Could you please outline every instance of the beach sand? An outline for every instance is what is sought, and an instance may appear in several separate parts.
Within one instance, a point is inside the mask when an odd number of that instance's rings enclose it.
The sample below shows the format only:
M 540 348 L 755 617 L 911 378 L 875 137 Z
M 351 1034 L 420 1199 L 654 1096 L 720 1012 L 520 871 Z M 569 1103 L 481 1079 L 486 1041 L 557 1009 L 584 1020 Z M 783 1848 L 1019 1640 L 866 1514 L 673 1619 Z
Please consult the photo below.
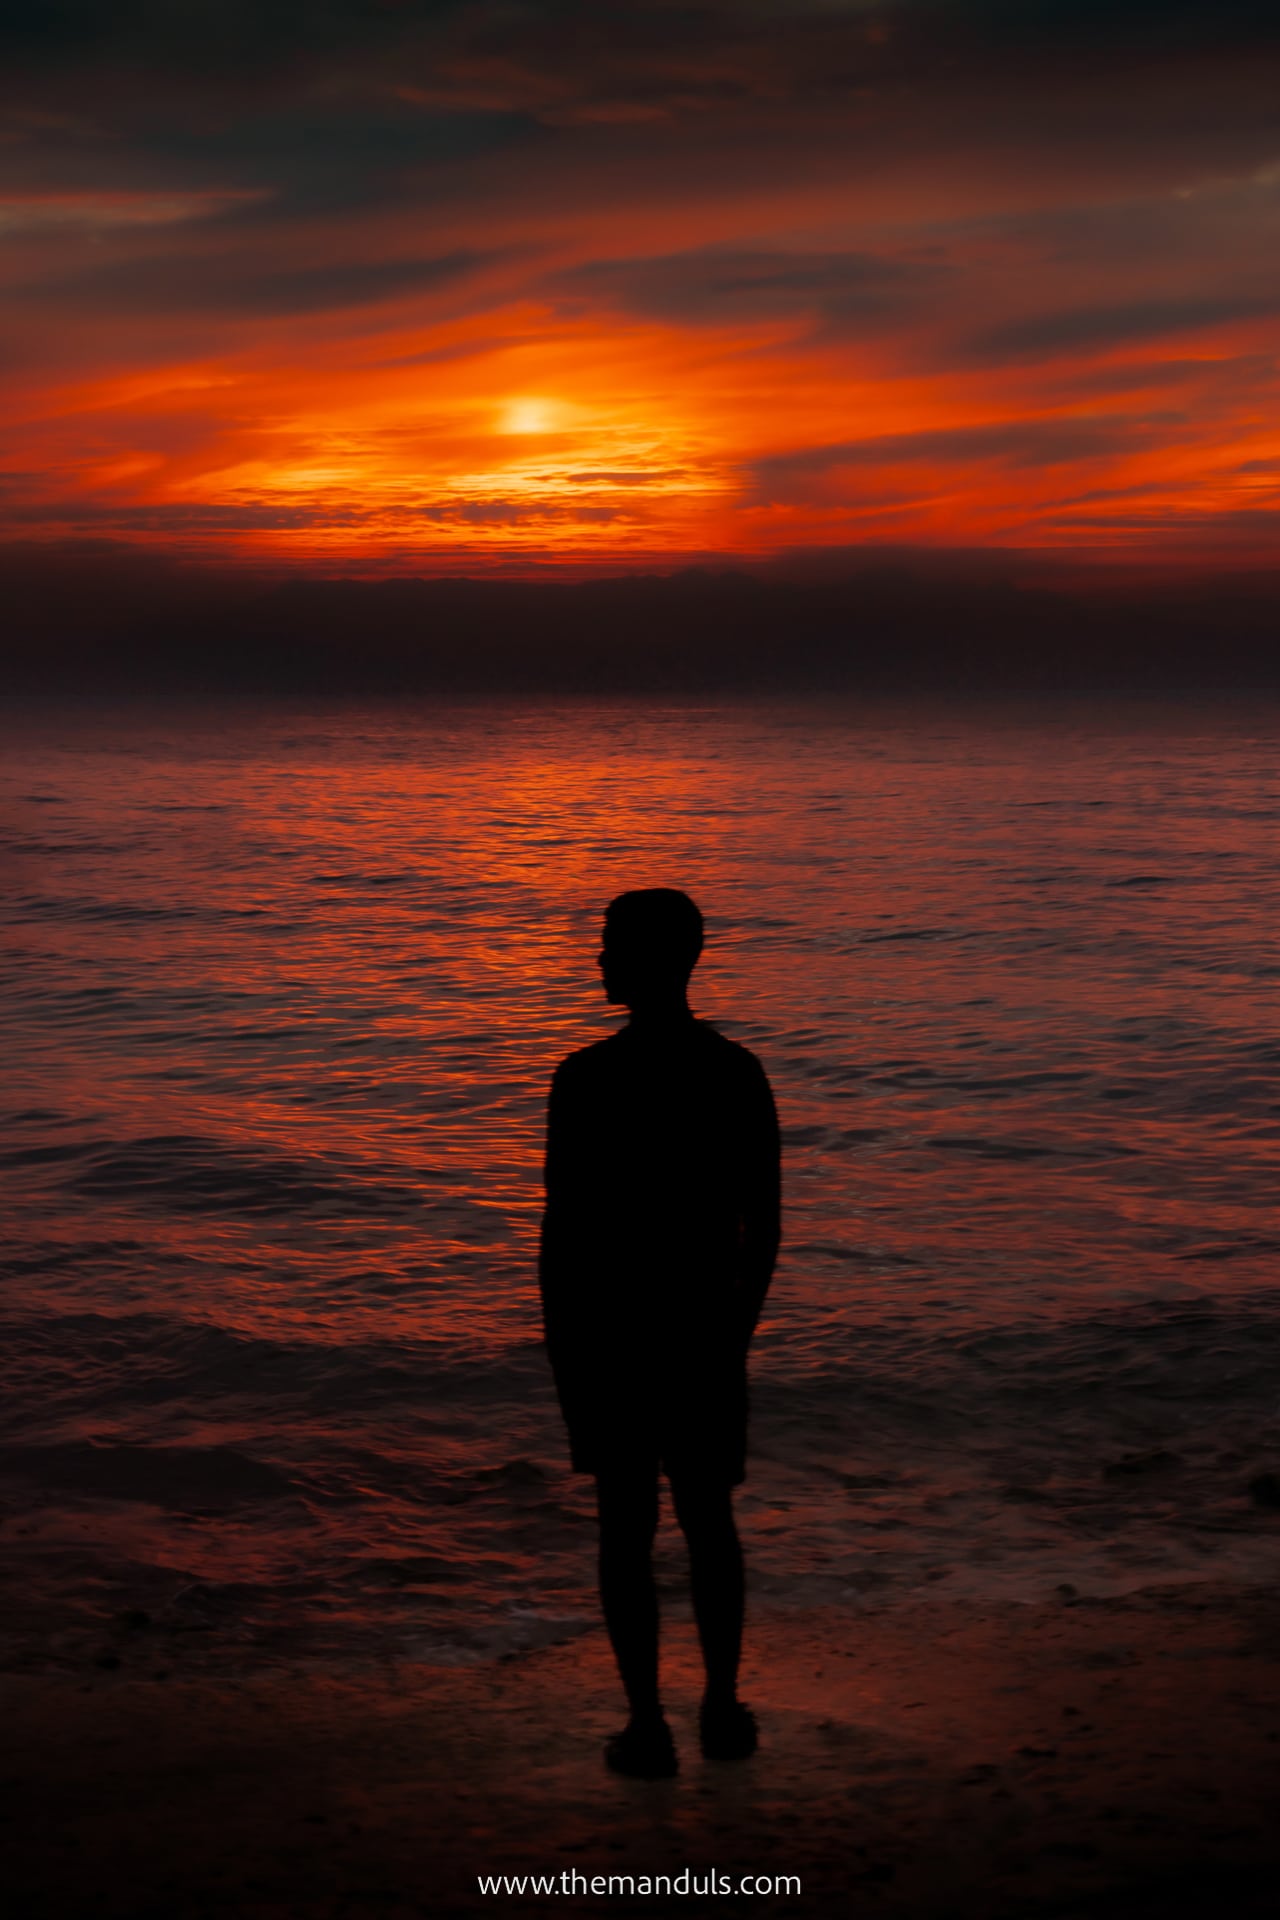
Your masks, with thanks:
M 697 1652 L 687 1620 L 665 1630 L 666 1697 L 683 1764 L 675 1782 L 624 1782 L 602 1769 L 600 1745 L 623 1718 L 602 1634 L 477 1667 L 235 1668 L 135 1615 L 76 1663 L 5 1676 L 1 1771 L 7 1914 L 55 1916 L 433 1916 L 493 1911 L 928 1916 L 1271 1914 L 1280 1906 L 1280 1601 L 1272 1591 L 1186 1583 L 1105 1599 L 1060 1592 L 1032 1605 L 913 1601 L 880 1610 L 759 1617 L 750 1621 L 743 1691 L 758 1710 L 764 1744 L 750 1763 L 710 1765 L 696 1751 Z M 591 1893 L 592 1874 L 677 1875 L 799 1875 L 801 1891 L 726 1895 Z M 480 1873 L 579 1874 L 589 1889 L 541 1896 L 479 1893 Z

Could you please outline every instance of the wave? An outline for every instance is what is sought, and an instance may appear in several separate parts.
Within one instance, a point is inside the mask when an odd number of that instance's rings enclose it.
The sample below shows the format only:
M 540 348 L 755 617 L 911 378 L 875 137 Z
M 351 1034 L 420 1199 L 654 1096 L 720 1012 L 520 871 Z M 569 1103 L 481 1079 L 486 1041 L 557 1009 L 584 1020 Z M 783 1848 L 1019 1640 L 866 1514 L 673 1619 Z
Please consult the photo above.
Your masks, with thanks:
M 1261 1297 L 1232 1303 L 1162 1303 L 1001 1327 L 959 1327 L 927 1310 L 894 1319 L 846 1313 L 806 1329 L 803 1313 L 766 1327 L 753 1353 L 754 1390 L 760 1408 L 813 1417 L 819 1442 L 827 1423 L 873 1409 L 907 1434 L 947 1426 L 962 1434 L 976 1421 L 1008 1429 L 1071 1421 L 1120 1430 L 1137 1413 L 1160 1419 L 1172 1412 L 1204 1421 L 1262 1411 L 1280 1388 L 1280 1304 Z M 542 1419 L 552 1404 L 550 1376 L 532 1311 L 527 1333 L 483 1333 L 464 1305 L 475 1295 L 445 1290 L 417 1333 L 376 1340 L 329 1328 L 310 1339 L 286 1339 L 159 1313 L 8 1314 L 0 1324 L 4 1339 L 5 1428 L 158 1414 L 159 1410 L 228 1421 L 311 1425 L 317 1446 L 355 1445 L 361 1430 L 342 1421 L 376 1422 L 377 1444 L 395 1451 L 395 1420 L 415 1442 L 427 1431 L 444 1440 L 492 1414 Z
M 231 1446 L 137 1445 L 88 1441 L 0 1447 L 0 1475 L 31 1480 L 47 1491 L 94 1495 L 101 1499 L 145 1502 L 178 1511 L 223 1509 L 247 1503 L 281 1499 L 293 1490 L 290 1482 L 276 1467 Z
M 194 1134 L 157 1134 L 122 1142 L 95 1141 L 62 1151 L 82 1164 L 63 1184 L 67 1192 L 98 1199 L 125 1200 L 140 1205 L 190 1212 L 292 1216 L 329 1212 L 357 1213 L 395 1219 L 415 1215 L 434 1205 L 416 1184 L 393 1181 L 358 1168 L 342 1169 L 317 1156 L 305 1160 L 237 1146 L 210 1136 Z

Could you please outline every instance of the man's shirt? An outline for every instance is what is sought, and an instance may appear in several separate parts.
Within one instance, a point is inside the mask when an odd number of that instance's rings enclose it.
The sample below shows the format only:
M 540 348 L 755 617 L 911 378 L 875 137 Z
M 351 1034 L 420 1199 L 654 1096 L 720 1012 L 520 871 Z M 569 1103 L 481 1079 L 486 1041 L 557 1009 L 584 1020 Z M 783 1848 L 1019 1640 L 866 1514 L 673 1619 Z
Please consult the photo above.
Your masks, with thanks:
M 548 1351 L 570 1430 L 627 1422 L 705 1391 L 730 1368 L 740 1368 L 776 1253 L 779 1181 L 778 1125 L 769 1084 L 755 1055 L 689 1015 L 663 1026 L 631 1026 L 564 1059 L 554 1075 L 548 1109 L 546 1191 L 540 1275 Z

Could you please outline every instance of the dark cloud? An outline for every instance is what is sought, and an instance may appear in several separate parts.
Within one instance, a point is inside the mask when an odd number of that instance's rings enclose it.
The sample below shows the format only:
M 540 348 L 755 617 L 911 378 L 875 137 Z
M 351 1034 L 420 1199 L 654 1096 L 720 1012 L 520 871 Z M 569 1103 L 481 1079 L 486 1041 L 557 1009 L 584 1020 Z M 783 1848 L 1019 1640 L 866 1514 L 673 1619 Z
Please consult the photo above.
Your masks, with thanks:
M 203 301 L 209 311 L 307 312 L 326 302 L 325 269 L 289 259 L 287 240 L 313 228 L 331 233 L 334 306 L 382 298 L 358 227 L 379 218 L 402 229 L 384 269 L 387 287 L 415 285 L 409 223 L 422 227 L 425 256 L 468 246 L 468 221 L 561 219 L 570 212 L 712 194 L 724 200 L 821 183 L 869 190 L 901 168 L 993 168 L 1002 182 L 1048 172 L 1132 177 L 1140 188 L 1118 212 L 1091 201 L 1003 238 L 1024 257 L 1159 259 L 1212 243 L 1223 214 L 1168 199 L 1170 184 L 1218 167 L 1245 171 L 1275 157 L 1280 10 L 1248 0 L 1069 0 L 884 0 L 882 5 L 636 0 L 273 0 L 10 0 L 0 23 L 0 177 L 14 193 L 122 190 L 238 194 L 200 222 L 232 247 L 267 236 L 287 254 L 255 274 L 229 258 L 221 275 L 191 267 L 191 303 L 160 264 L 66 275 L 64 291 L 138 312 L 151 294 L 162 311 Z M 834 337 L 859 335 L 933 292 L 949 269 L 907 244 L 772 252 L 763 241 L 570 267 L 546 289 L 559 302 L 598 303 L 681 323 L 802 317 Z M 1232 231 L 1260 232 L 1266 186 L 1231 215 Z M 1010 320 L 1010 356 L 1038 351 L 1033 321 Z M 999 326 L 978 337 L 976 354 L 1002 352 Z
M 0 107 L 0 180 L 25 191 L 195 191 L 243 196 L 208 216 L 211 224 L 249 230 L 379 208 L 395 209 L 418 200 L 436 173 L 546 136 L 534 123 L 515 115 L 427 111 L 398 97 L 392 78 L 360 83 L 336 74 L 315 99 L 310 91 L 285 88 L 259 96 L 248 78 L 242 91 L 214 101 L 201 92 L 186 100 L 181 91 L 135 96 L 132 75 L 117 83 L 110 74 L 94 76 L 89 102 L 72 116 Z
M 714 247 L 655 257 L 590 262 L 561 273 L 545 283 L 547 291 L 564 303 L 618 308 L 678 324 L 716 324 L 818 314 L 827 327 L 842 329 L 900 311 L 905 301 L 945 279 L 951 269 L 940 263 L 857 253 L 745 250 Z
M 653 470 L 606 470 L 569 472 L 564 477 L 569 483 L 580 485 L 602 485 L 626 487 L 642 487 L 682 476 L 682 470 L 675 468 L 664 468 Z
M 1063 465 L 1158 444 L 1174 437 L 1185 421 L 1180 413 L 1152 415 L 1005 421 L 832 443 L 771 455 L 752 464 L 751 479 L 756 497 L 776 502 L 809 497 L 829 476 L 848 469 L 889 469 L 914 464 L 983 463 L 1030 469 Z
M 178 544 L 243 533 L 308 530 L 316 525 L 315 503 L 257 501 L 147 504 L 85 500 L 52 503 L 45 499 L 4 501 L 4 520 L 10 527 L 53 526 L 81 535 L 93 532 L 118 536 L 161 535 Z M 577 523 L 608 524 L 627 518 L 619 508 L 605 504 L 519 499 L 498 496 L 486 499 L 449 498 L 429 500 L 407 508 L 400 535 L 411 518 L 433 525 L 473 528 Z M 323 512 L 325 526 L 359 531 L 379 522 L 383 509 L 376 503 L 326 500 Z
M 9 0 L 0 40 L 9 61 L 27 75 L 113 61 L 144 74 L 209 79 L 304 76 L 357 62 L 411 67 L 413 55 L 429 48 L 476 73 L 487 59 L 495 74 L 505 71 L 511 92 L 531 72 L 608 76 L 622 66 L 638 77 L 729 93 L 772 65 L 775 86 L 801 75 L 834 83 L 996 66 L 1015 71 L 1049 62 L 1147 70 L 1161 62 L 1276 48 L 1280 27 L 1271 0 L 982 0 L 882 0 L 880 5 L 806 0 L 613 0 L 605 10 L 594 0 L 527 0 L 517 7 L 498 0 L 181 0 Z
M 139 259 L 104 263 L 20 288 L 29 299 L 68 298 L 92 303 L 96 310 L 229 312 L 264 316 L 346 309 L 451 286 L 473 275 L 496 256 L 461 252 L 426 259 L 335 262 L 331 264 L 270 269 L 257 262 L 228 261 L 215 255 L 194 256 L 172 251 Z
M 1000 362 L 1046 359 L 1062 354 L 1162 339 L 1280 313 L 1280 290 L 1274 293 L 1171 297 L 1166 299 L 1138 300 L 1036 314 L 981 332 L 959 347 L 958 357 Z
M 888 16 L 919 38 L 936 33 L 948 48 L 964 44 L 1015 66 L 1027 58 L 1076 58 L 1096 68 L 1107 61 L 1149 68 L 1171 58 L 1263 47 L 1274 49 L 1280 41 L 1280 21 L 1268 0 L 1122 0 L 942 0 L 897 0 Z
M 1219 552 L 1238 547 L 1243 555 L 1273 555 L 1280 550 L 1280 506 L 1251 506 L 1192 515 L 1158 504 L 1119 513 L 1114 508 L 1092 515 L 1082 514 L 1073 508 L 1059 514 L 1045 513 L 1040 524 L 1047 533 L 1060 528 L 1083 544 L 1093 537 L 1105 542 L 1124 535 L 1152 550 L 1161 540 L 1184 557 L 1194 551 Z M 1274 638 L 1276 614 L 1273 609 L 1267 644 L 1272 662 L 1277 658 Z
M 1023 258 L 1070 269 L 1134 270 L 1189 254 L 1228 257 L 1242 240 L 1256 244 L 1261 234 L 1270 233 L 1280 248 L 1280 178 L 1273 169 L 1261 169 L 1252 177 L 1203 181 L 1193 187 L 1184 182 L 1179 190 L 1132 197 L 1121 189 L 1114 200 L 1095 198 L 1085 203 L 1057 204 L 958 224 L 940 230 L 950 245 L 1003 244 Z
M 449 19 L 469 10 L 463 0 L 412 0 L 412 5 L 377 4 L 375 0 L 178 0 L 113 0 L 105 7 L 100 0 L 7 0 L 0 40 L 9 65 L 30 77 L 89 65 L 128 67 L 138 74 L 190 78 L 205 84 L 223 76 L 239 87 L 292 74 L 306 73 L 358 54 L 392 56 L 416 26 Z
M 329 97 L 338 117 L 363 89 L 390 85 L 437 109 L 545 116 L 560 124 L 643 126 L 651 115 L 713 113 L 747 104 L 882 94 L 900 107 L 914 89 L 940 98 L 1018 80 L 1043 92 L 1070 82 L 1144 79 L 1196 63 L 1203 83 L 1215 63 L 1257 63 L 1280 53 L 1280 16 L 1270 0 L 986 0 L 884 0 L 875 7 L 818 0 L 701 0 L 528 0 L 517 6 L 496 0 L 167 0 L 9 0 L 0 23 L 0 64 L 18 106 L 48 105 L 52 93 L 89 75 L 121 99 L 154 101 L 155 81 L 201 99 L 265 103 Z
M 419 518 L 438 524 L 479 527 L 490 526 L 501 527 L 557 525 L 585 520 L 593 524 L 608 524 L 626 517 L 616 509 L 607 506 L 574 504 L 563 505 L 552 502 L 494 498 L 485 500 L 448 500 L 425 505 L 416 510 Z
M 0 175 L 21 189 L 133 188 L 245 189 L 258 197 L 220 216 L 240 229 L 372 209 L 464 210 L 475 185 L 468 170 L 506 157 L 511 196 L 560 206 L 663 192 L 844 176 L 873 185 L 888 168 L 936 160 L 1043 167 L 1051 155 L 1081 171 L 1126 166 L 1145 181 L 1222 165 L 1241 170 L 1275 155 L 1275 89 L 1280 80 L 1280 8 L 1236 0 L 883 0 L 882 5 L 646 0 L 279 0 L 11 0 L 0 15 Z M 811 288 L 815 300 L 860 315 L 873 290 L 867 284 Z M 764 285 L 740 296 L 767 306 Z
M 259 531 L 304 529 L 314 525 L 314 507 L 283 502 L 138 504 L 72 500 L 51 504 L 47 501 L 6 507 L 5 519 L 15 526 L 38 524 L 122 534 L 159 534 L 167 536 L 204 536 Z M 335 525 L 356 527 L 364 524 L 370 515 L 358 506 L 337 505 L 326 508 L 326 521 Z
M 12 470 L 0 471 L 0 498 L 6 502 L 22 499 L 47 486 L 49 476 L 37 470 Z
M 539 137 L 538 129 L 516 115 L 454 111 L 428 112 L 401 97 L 391 79 L 358 84 L 335 76 L 319 101 L 307 92 L 259 102 L 250 97 L 184 124 L 153 114 L 141 117 L 128 138 L 128 150 L 152 170 L 173 170 L 184 180 L 264 188 L 259 198 L 220 215 L 223 225 L 250 229 L 290 218 L 314 218 L 380 206 L 395 209 L 418 199 L 437 172 Z
M 1176 391 L 1185 410 L 1226 405 L 1247 400 L 1272 384 L 1280 371 L 1275 354 L 1247 353 L 1205 357 L 1134 359 L 1115 364 L 1090 364 L 1058 370 L 1037 377 L 1037 390 L 1047 402 Z
M 460 549 L 445 545 L 455 578 L 357 579 L 173 567 L 108 546 L 51 542 L 43 547 L 0 545 L 0 593 L 20 614 L 0 640 L 0 681 L 4 687 L 89 690 L 230 689 L 298 694 L 346 692 L 395 696 L 454 688 L 488 696 L 498 691 L 776 692 L 849 689 L 915 692 L 1072 688 L 1276 688 L 1280 575 L 1200 565 L 1164 582 L 1114 572 L 980 552 L 941 555 L 910 546 L 835 557 L 820 571 L 714 565 L 593 579 L 524 581 L 459 577 Z M 1219 531 L 1230 541 L 1237 533 L 1230 516 Z

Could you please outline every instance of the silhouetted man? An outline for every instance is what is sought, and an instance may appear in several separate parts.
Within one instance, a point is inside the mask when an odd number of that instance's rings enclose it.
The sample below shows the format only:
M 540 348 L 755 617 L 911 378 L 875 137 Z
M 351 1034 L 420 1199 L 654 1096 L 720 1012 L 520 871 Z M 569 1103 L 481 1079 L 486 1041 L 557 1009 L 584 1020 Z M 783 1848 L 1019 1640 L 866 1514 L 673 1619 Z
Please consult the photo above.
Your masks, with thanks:
M 662 1469 L 689 1549 L 692 1596 L 707 1677 L 700 1722 L 703 1752 L 713 1758 L 742 1758 L 756 1748 L 756 1721 L 736 1693 L 743 1615 L 743 1562 L 732 1509 L 732 1488 L 744 1479 L 747 1412 L 746 1352 L 770 1283 L 779 1241 L 779 1138 L 772 1094 L 757 1058 L 691 1014 L 686 985 L 702 948 L 702 916 L 687 895 L 668 888 L 622 893 L 606 910 L 600 964 L 607 999 L 630 1008 L 630 1023 L 608 1038 L 567 1057 L 555 1072 L 550 1094 L 540 1275 L 547 1348 L 568 1430 L 573 1468 L 596 1477 L 599 1520 L 599 1579 L 604 1616 L 631 1711 L 628 1726 L 606 1747 L 606 1762 L 619 1772 L 653 1778 L 673 1774 L 678 1763 L 658 1691 L 658 1604 L 651 1563 Z

